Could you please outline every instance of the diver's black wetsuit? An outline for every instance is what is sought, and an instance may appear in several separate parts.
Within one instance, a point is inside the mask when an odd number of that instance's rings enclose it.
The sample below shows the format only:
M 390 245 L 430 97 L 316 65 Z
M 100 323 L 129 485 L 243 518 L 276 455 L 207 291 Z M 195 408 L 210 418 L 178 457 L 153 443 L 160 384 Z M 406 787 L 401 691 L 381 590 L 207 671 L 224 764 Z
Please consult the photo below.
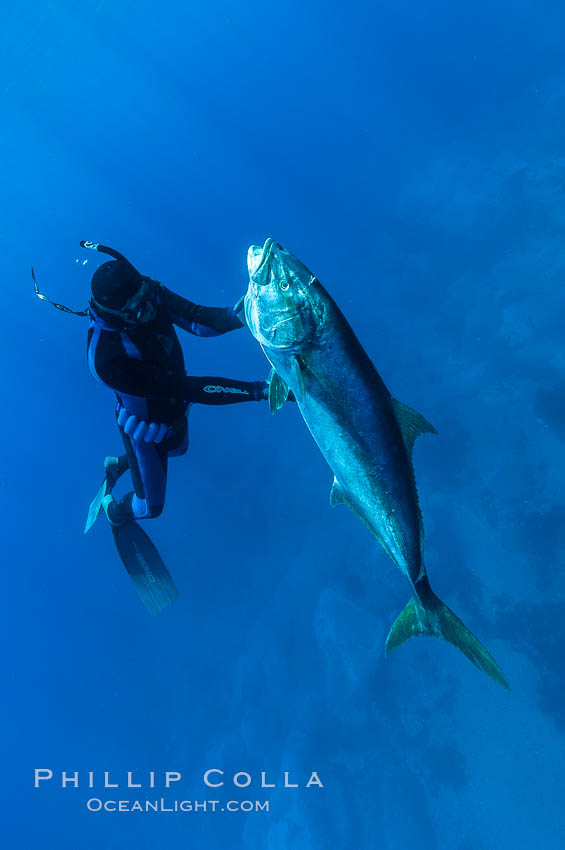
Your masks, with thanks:
M 173 325 L 199 336 L 215 336 L 243 327 L 233 309 L 208 307 L 198 305 L 174 293 L 155 280 L 155 299 L 158 305 L 157 317 L 144 324 L 126 325 L 118 316 L 109 316 L 91 306 L 91 322 L 88 334 L 87 351 L 90 370 L 99 381 L 115 391 L 118 399 L 117 415 L 121 423 L 129 416 L 141 421 L 170 426 L 161 442 L 149 442 L 127 433 L 127 426 L 119 425 L 125 445 L 135 491 L 130 497 L 134 518 L 158 517 L 164 507 L 168 457 L 184 454 L 188 446 L 187 411 L 192 403 L 216 405 L 262 400 L 265 383 L 241 381 L 218 377 L 195 377 L 186 375 L 183 353 Z

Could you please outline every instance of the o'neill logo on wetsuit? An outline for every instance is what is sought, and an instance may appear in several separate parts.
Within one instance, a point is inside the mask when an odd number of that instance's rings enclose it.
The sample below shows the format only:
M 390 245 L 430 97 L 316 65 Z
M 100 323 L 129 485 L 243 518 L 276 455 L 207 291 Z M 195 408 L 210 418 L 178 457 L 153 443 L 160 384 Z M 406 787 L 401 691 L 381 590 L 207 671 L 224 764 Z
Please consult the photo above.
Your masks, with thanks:
M 244 394 L 249 395 L 248 391 L 242 389 L 231 387 L 225 387 L 212 385 L 208 385 L 204 387 L 204 391 L 208 393 L 229 393 Z

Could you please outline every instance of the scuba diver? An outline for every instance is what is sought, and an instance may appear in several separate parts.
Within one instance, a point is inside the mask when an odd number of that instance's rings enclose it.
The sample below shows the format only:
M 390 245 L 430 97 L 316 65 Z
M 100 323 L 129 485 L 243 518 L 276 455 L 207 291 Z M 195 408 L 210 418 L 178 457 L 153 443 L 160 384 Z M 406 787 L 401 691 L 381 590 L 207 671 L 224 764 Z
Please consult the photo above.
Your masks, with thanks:
M 251 382 L 216 376 L 196 377 L 186 375 L 182 349 L 175 330 L 175 325 L 197 336 L 212 337 L 244 327 L 242 296 L 234 307 L 205 307 L 192 302 L 166 288 L 163 284 L 142 275 L 122 255 L 102 264 L 95 272 L 91 280 L 90 321 L 87 345 L 88 363 L 91 372 L 100 382 L 115 392 L 117 399 L 116 416 L 126 453 L 118 458 L 106 457 L 102 498 L 92 504 L 91 518 L 93 522 L 102 507 L 111 525 L 117 526 L 135 520 L 160 516 L 165 502 L 168 458 L 185 454 L 188 447 L 187 414 L 192 404 L 220 405 L 267 400 L 269 384 L 265 381 Z M 119 501 L 115 501 L 111 491 L 123 472 L 129 468 L 134 490 Z M 109 252 L 103 245 L 96 249 Z
M 125 449 L 121 457 L 106 457 L 104 481 L 90 507 L 84 532 L 88 531 L 102 512 L 106 514 L 118 552 L 149 612 L 155 614 L 178 597 L 178 590 L 152 542 L 135 520 L 159 517 L 165 504 L 168 458 L 185 454 L 188 448 L 188 413 L 192 404 L 223 405 L 268 399 L 270 381 L 244 381 L 217 376 L 196 377 L 186 375 L 183 353 L 174 325 L 202 338 L 216 336 L 244 327 L 243 297 L 232 307 L 206 307 L 192 302 L 166 288 L 162 283 L 142 275 L 120 252 L 97 243 L 81 241 L 81 246 L 114 257 L 98 267 L 91 279 L 91 298 L 87 310 L 75 311 L 53 301 L 40 292 L 32 269 L 36 295 L 62 311 L 90 319 L 87 342 L 88 365 L 95 378 L 115 393 L 117 399 L 116 418 Z M 134 489 L 117 502 L 112 494 L 113 487 L 128 468 Z

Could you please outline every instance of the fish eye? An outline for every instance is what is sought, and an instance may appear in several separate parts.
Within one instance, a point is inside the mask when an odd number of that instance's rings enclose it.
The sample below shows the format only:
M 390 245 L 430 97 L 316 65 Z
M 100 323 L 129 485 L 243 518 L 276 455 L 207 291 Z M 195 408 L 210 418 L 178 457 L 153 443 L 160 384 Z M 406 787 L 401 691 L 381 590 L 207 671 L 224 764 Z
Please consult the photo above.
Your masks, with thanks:
M 280 289 L 283 291 L 287 291 L 290 287 L 290 285 L 288 281 L 282 280 L 279 284 Z

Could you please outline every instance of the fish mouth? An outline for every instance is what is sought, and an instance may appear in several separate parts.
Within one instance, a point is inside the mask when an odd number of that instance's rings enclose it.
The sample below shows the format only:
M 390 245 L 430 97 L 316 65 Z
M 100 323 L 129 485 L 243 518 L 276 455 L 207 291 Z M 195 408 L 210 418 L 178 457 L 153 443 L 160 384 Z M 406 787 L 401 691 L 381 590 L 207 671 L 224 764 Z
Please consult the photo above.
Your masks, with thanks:
M 277 243 L 269 236 L 265 242 L 262 248 L 254 245 L 249 248 L 247 259 L 249 276 L 252 281 L 259 286 L 263 286 L 269 284 L 269 262 L 271 258 L 273 250 Z

